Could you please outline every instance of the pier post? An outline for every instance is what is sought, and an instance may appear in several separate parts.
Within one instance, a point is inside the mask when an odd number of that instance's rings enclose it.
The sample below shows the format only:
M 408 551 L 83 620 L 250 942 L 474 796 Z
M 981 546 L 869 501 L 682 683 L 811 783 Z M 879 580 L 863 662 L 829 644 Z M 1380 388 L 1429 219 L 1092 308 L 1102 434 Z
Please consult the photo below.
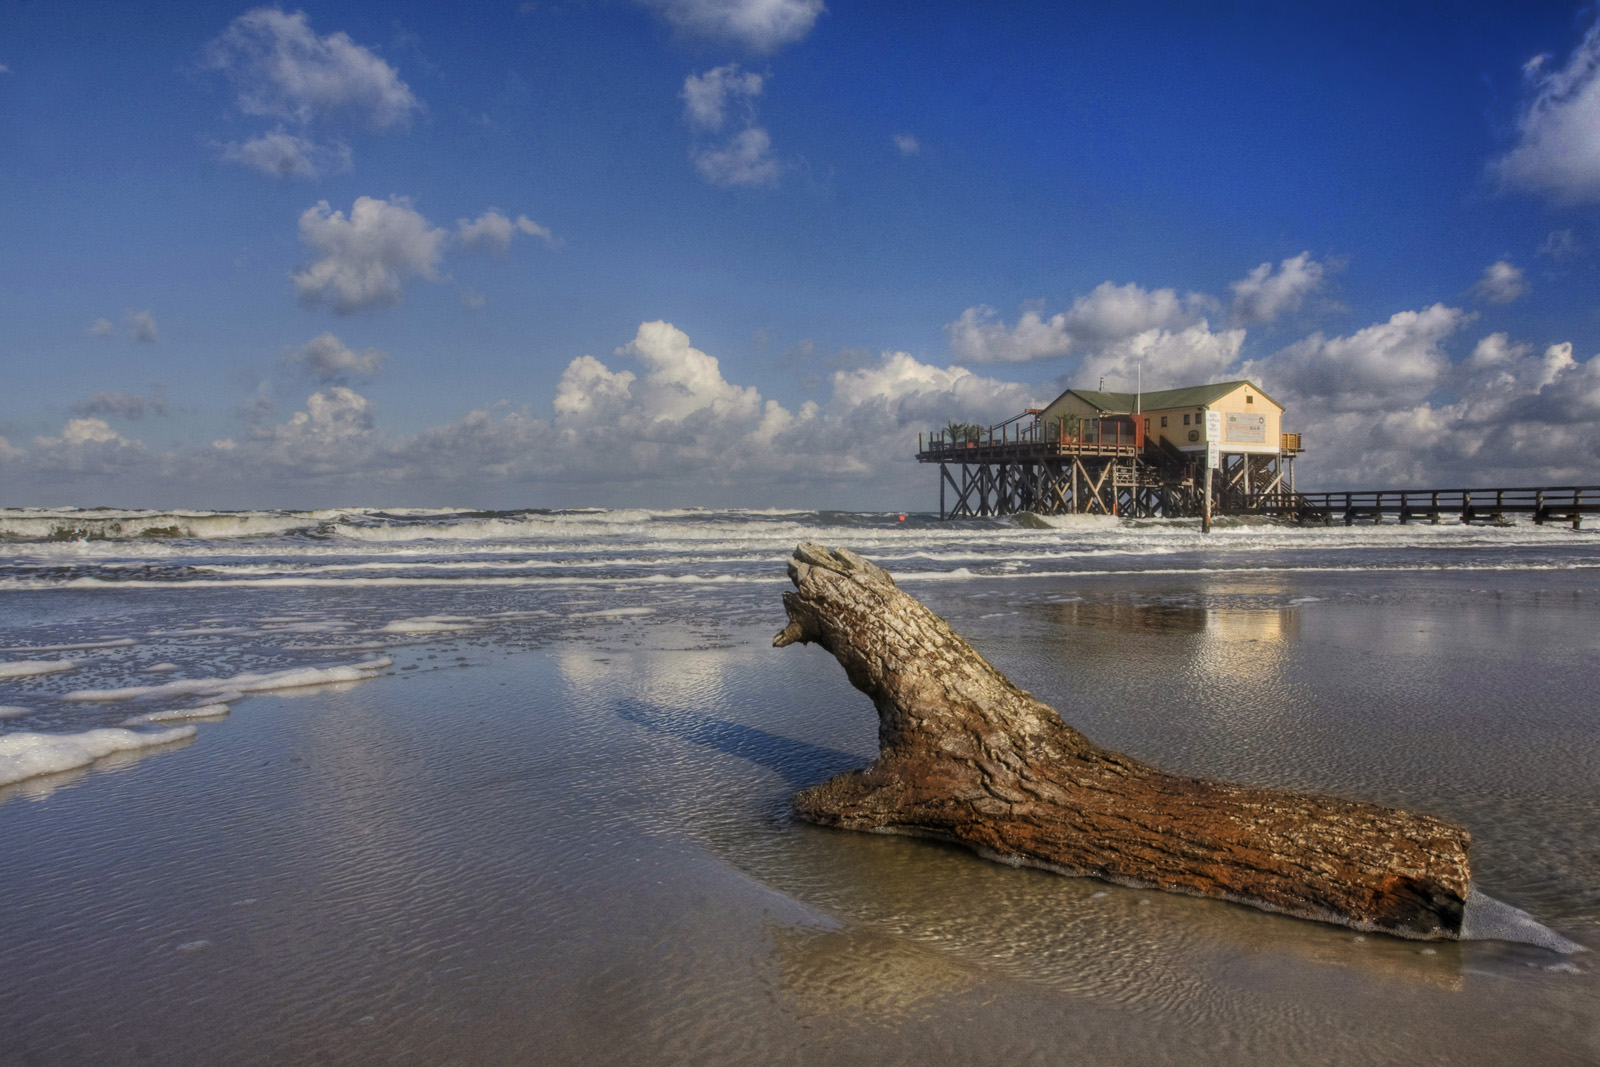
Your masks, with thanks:
M 1535 499 L 1534 522 L 1539 525 L 1543 525 L 1546 519 L 1545 512 L 1545 494 L 1543 488 L 1536 491 Z
M 1212 495 L 1213 471 L 1208 461 L 1205 467 L 1204 478 L 1202 514 L 1202 532 L 1207 534 L 1211 531 L 1212 517 Z

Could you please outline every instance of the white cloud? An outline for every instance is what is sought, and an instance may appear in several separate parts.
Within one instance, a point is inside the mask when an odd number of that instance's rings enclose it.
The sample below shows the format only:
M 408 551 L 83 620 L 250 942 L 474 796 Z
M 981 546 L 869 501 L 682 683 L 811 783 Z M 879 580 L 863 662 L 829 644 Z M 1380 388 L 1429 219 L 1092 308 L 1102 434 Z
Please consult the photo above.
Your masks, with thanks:
M 358 352 L 350 348 L 331 332 L 325 332 L 312 339 L 289 356 L 289 361 L 303 367 L 315 377 L 324 381 L 340 381 L 353 376 L 370 376 L 379 372 L 386 358 L 383 352 L 375 348 L 367 348 Z
M 140 421 L 147 413 L 160 417 L 169 417 L 170 410 L 164 396 L 159 393 L 145 396 L 114 391 L 101 391 L 72 406 L 72 411 L 74 415 L 98 417 L 106 416 Z
M 385 201 L 363 196 L 356 199 L 348 218 L 324 201 L 306 210 L 299 219 L 300 240 L 320 255 L 310 263 L 290 273 L 303 304 L 327 303 L 339 314 L 395 304 L 402 298 L 404 280 L 414 275 L 436 282 L 448 231 L 433 226 L 401 196 Z
M 1260 264 L 1244 278 L 1230 284 L 1233 296 L 1230 317 L 1233 322 L 1246 325 L 1271 321 L 1298 308 L 1306 297 L 1323 283 L 1324 265 L 1311 259 L 1309 252 L 1303 252 L 1297 256 L 1283 259 L 1274 273 L 1270 262 Z
M 1550 232 L 1536 254 L 1560 261 L 1571 258 L 1581 251 L 1579 244 L 1571 229 L 1563 229 Z
M 515 220 L 491 207 L 475 220 L 459 219 L 457 223 L 459 240 L 463 249 L 483 251 L 499 258 L 508 254 L 513 237 L 519 233 L 538 238 L 548 246 L 554 245 L 554 238 L 550 230 L 529 219 L 526 215 L 519 215 Z
M 236 84 L 238 108 L 247 114 L 304 124 L 337 115 L 353 116 L 379 130 L 405 126 L 422 105 L 392 66 L 341 31 L 319 37 L 310 27 L 306 14 L 262 7 L 239 16 L 204 51 L 204 65 L 224 73 Z
M 806 37 L 819 16 L 825 9 L 822 0 L 639 0 L 643 5 L 656 11 L 680 32 L 709 39 L 737 42 L 757 52 L 770 52 Z
M 780 174 L 780 166 L 771 154 L 770 137 L 764 129 L 752 127 L 742 130 L 723 146 L 697 149 L 693 154 L 694 165 L 704 179 L 713 184 L 726 187 L 751 187 L 776 185 Z
M 639 398 L 639 411 L 649 423 L 679 422 L 691 416 L 704 417 L 723 422 L 753 419 L 759 412 L 760 398 L 756 388 L 733 386 L 724 379 L 717 359 L 693 347 L 686 333 L 663 321 L 642 323 L 633 341 L 615 351 L 617 355 L 631 355 L 647 368 Z
M 1140 385 L 1145 389 L 1168 388 L 1219 380 L 1227 376 L 1227 369 L 1237 361 L 1246 333 L 1244 329 L 1211 330 L 1205 319 L 1179 330 L 1151 329 L 1108 345 L 1084 359 L 1073 374 L 1073 381 L 1084 384 L 1097 383 L 1103 376 L 1110 389 L 1131 392 Z
M 685 117 L 693 128 L 703 131 L 720 131 L 725 124 L 729 107 L 740 107 L 748 119 L 753 118 L 750 103 L 762 93 L 764 82 L 763 75 L 742 71 L 738 64 L 728 64 L 697 75 L 692 73 L 687 76 L 680 94 L 685 103 Z
M 910 157 L 919 154 L 921 150 L 921 145 L 917 138 L 909 133 L 896 133 L 891 136 L 892 142 L 902 156 Z
M 292 134 L 280 127 L 242 142 L 231 142 L 218 146 L 221 157 L 226 161 L 240 164 L 277 178 L 317 178 L 327 173 L 347 172 L 352 169 L 352 155 L 348 146 L 339 142 L 322 145 L 298 135 Z
M 1060 388 L 1002 381 L 890 351 L 822 382 L 827 395 L 795 405 L 764 397 L 669 322 L 647 322 L 608 364 L 587 354 L 571 360 L 561 377 L 552 410 L 543 416 L 500 403 L 412 435 L 391 434 L 380 427 L 371 401 L 342 384 L 319 389 L 292 417 L 210 445 L 156 454 L 95 417 L 73 418 L 57 436 L 36 438 L 27 451 L 0 441 L 0 456 L 12 484 L 31 492 L 121 491 L 234 499 L 238 506 L 344 504 L 400 493 L 512 505 L 536 489 L 540 499 L 570 504 L 884 507 L 931 499 L 937 488 L 931 472 L 913 462 L 916 434 L 955 419 L 991 424 L 1051 398 Z M 1450 363 L 1441 347 L 1471 316 L 1437 304 L 1330 340 L 1317 335 L 1244 368 L 1288 408 L 1285 429 L 1304 433 L 1309 449 L 1299 467 L 1302 488 L 1450 483 L 1557 484 L 1590 479 L 1600 460 L 1600 357 L 1579 361 L 1568 343 L 1536 348 L 1497 332 L 1479 340 L 1470 357 Z M 1213 332 L 1199 322 L 1140 331 L 1099 350 L 1089 359 L 1143 359 L 1146 365 L 1162 362 L 1205 366 L 1235 356 L 1234 331 Z
M 1532 347 L 1526 344 L 1512 344 L 1506 332 L 1496 332 L 1486 336 L 1479 341 L 1467 362 L 1468 367 L 1475 370 L 1506 365 L 1522 359 Z
M 711 184 L 727 187 L 776 185 L 781 167 L 772 156 L 770 135 L 756 124 L 755 99 L 764 90 L 763 76 L 741 70 L 737 64 L 730 64 L 687 77 L 680 95 L 685 103 L 685 116 L 692 129 L 701 135 L 720 132 L 728 123 L 730 110 L 738 108 L 743 128 L 721 143 L 697 143 L 691 153 L 696 169 Z
M 982 305 L 966 309 L 959 319 L 945 327 L 957 357 L 978 362 L 1022 362 L 1099 350 L 1150 331 L 1181 329 L 1205 324 L 1201 312 L 1208 302 L 1196 293 L 1181 298 L 1173 289 L 1147 290 L 1133 283 L 1121 286 L 1106 281 L 1075 301 L 1070 309 L 1046 319 L 1036 310 L 1025 311 L 1014 327 L 1007 327 L 992 308 Z
M 375 416 L 370 401 L 346 386 L 336 385 L 308 396 L 306 411 L 297 412 L 284 424 L 257 432 L 249 443 L 248 455 L 271 467 L 286 468 L 301 476 L 314 478 L 332 474 L 346 474 L 365 468 L 369 474 L 372 469 L 365 463 L 378 443 L 374 436 Z M 228 447 L 228 451 L 237 453 L 238 447 Z
M 1600 458 L 1600 439 L 1592 429 L 1600 414 L 1600 356 L 1579 363 L 1568 343 L 1554 344 L 1537 355 L 1530 344 L 1509 342 L 1504 334 L 1493 334 L 1479 342 L 1473 358 L 1447 369 L 1443 396 L 1388 409 L 1331 411 L 1314 404 L 1305 404 L 1285 418 L 1304 431 L 1310 450 L 1302 464 L 1313 463 L 1318 484 L 1331 488 L 1393 485 L 1506 484 L 1566 484 L 1589 481 Z
M 811 433 L 823 416 L 814 402 L 793 411 L 725 378 L 718 359 L 694 347 L 686 334 L 665 322 L 642 323 L 632 341 L 616 350 L 617 357 L 634 362 L 637 370 L 613 369 L 589 355 L 573 359 L 562 376 L 549 419 L 497 405 L 408 437 L 382 432 L 367 399 L 342 385 L 319 391 L 287 422 L 258 429 L 241 440 L 224 439 L 191 456 L 186 469 L 248 485 L 323 486 L 326 493 L 369 492 L 376 486 L 488 487 L 541 482 L 576 500 L 606 500 L 621 490 L 652 493 L 660 500 L 704 497 L 718 487 L 772 486 L 786 497 L 792 484 L 785 476 L 799 470 L 808 485 L 833 484 L 838 471 L 859 482 L 881 472 L 877 460 L 885 432 L 904 438 L 903 429 L 876 417 L 863 423 L 873 437 L 866 448 L 842 418 L 835 418 L 826 432 Z M 840 411 L 848 415 L 864 398 L 841 400 Z M 873 392 L 893 391 L 896 374 Z
M 1507 261 L 1501 260 L 1485 268 L 1482 276 L 1472 289 L 1473 296 L 1480 301 L 1499 304 L 1510 303 L 1524 294 L 1528 288 L 1522 270 Z
M 1451 362 L 1440 345 L 1473 317 L 1462 310 L 1437 304 L 1420 311 L 1404 311 L 1346 337 L 1324 338 L 1320 332 L 1241 369 L 1241 377 L 1251 377 L 1280 401 L 1301 400 L 1334 411 L 1388 412 L 1415 405 L 1443 383 Z
M 47 476 L 66 474 L 94 476 L 120 473 L 139 469 L 149 463 L 150 451 L 140 442 L 126 438 L 98 417 L 70 418 L 64 425 L 59 435 L 54 437 L 38 436 L 33 439 L 33 447 L 20 457 L 34 470 Z
M 89 335 L 101 338 L 112 338 L 115 334 L 115 325 L 109 320 L 101 316 L 93 321 L 86 331 Z
M 357 44 L 341 31 L 321 37 L 311 29 L 306 14 L 263 7 L 238 16 L 203 52 L 202 66 L 226 75 L 236 89 L 236 105 L 243 114 L 275 120 L 275 128 L 240 141 L 214 144 L 221 158 L 278 178 L 314 178 L 351 169 L 351 150 L 341 139 L 329 137 L 325 143 L 310 136 L 315 129 L 326 126 L 362 128 L 380 132 L 406 128 L 423 106 L 394 68 L 368 48 Z M 298 133 L 285 129 L 285 123 L 298 127 Z
M 158 327 L 152 314 L 148 309 L 137 312 L 128 312 L 125 316 L 125 321 L 136 341 L 143 343 L 155 343 L 158 339 Z
M 1600 199 L 1600 22 L 1586 34 L 1562 70 L 1547 70 L 1546 56 L 1537 56 L 1522 68 L 1534 92 L 1518 119 L 1518 142 L 1512 150 L 1492 163 L 1490 172 L 1506 186 L 1542 193 L 1561 203 Z

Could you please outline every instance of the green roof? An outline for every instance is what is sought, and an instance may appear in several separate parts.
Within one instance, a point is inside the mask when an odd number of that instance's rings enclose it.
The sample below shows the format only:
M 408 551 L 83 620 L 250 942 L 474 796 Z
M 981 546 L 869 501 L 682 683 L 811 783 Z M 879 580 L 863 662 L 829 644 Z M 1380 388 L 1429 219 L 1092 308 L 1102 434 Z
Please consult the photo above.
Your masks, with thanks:
M 1132 413 L 1137 405 L 1142 410 L 1208 406 L 1242 386 L 1248 386 L 1279 408 L 1283 407 L 1247 379 L 1213 384 L 1172 389 L 1147 391 L 1141 394 L 1077 389 L 1066 390 L 1062 396 L 1072 393 L 1103 413 Z

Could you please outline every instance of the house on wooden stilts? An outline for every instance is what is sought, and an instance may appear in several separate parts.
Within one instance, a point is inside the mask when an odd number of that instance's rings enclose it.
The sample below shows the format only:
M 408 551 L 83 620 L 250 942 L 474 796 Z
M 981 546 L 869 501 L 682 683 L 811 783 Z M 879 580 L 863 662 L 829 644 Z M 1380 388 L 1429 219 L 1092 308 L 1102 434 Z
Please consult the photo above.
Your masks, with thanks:
M 1215 412 L 1220 422 L 1218 477 L 1213 477 L 1213 510 L 1219 514 L 1258 511 L 1270 500 L 1281 513 L 1284 499 L 1294 499 L 1293 460 L 1302 450 L 1300 435 L 1282 431 L 1283 407 L 1248 380 L 1139 393 L 1068 389 L 1044 408 L 1030 410 L 989 428 L 957 424 L 919 436 L 918 461 L 939 464 L 941 517 L 975 517 L 1023 512 L 1101 514 L 1139 517 L 1200 515 L 1207 448 L 1207 415 Z

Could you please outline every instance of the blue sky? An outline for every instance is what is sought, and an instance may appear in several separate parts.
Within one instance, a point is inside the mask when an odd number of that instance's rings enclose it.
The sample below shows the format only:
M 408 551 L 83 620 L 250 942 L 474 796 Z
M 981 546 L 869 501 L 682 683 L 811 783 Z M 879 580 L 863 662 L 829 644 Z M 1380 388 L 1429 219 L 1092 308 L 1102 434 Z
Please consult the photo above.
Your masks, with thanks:
M 1285 424 L 1306 433 L 1301 485 L 1594 482 L 1600 469 L 1600 292 L 1600 80 L 1596 9 L 1567 4 L 1296 6 L 851 4 L 800 0 L 617 0 L 494 4 L 0 5 L 0 484 L 7 504 L 225 507 L 354 505 L 927 507 L 937 482 L 909 459 L 918 429 L 1005 417 L 1070 385 L 1176 385 L 1249 376 L 1289 406 Z

